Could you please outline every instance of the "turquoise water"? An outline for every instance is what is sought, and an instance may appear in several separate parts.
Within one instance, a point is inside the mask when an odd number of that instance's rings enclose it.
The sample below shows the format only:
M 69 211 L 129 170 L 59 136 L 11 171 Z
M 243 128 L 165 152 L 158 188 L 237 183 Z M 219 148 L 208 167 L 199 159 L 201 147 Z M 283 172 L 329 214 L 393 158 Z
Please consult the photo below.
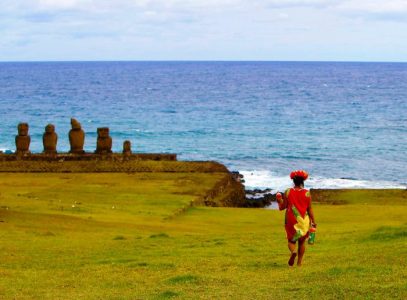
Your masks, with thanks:
M 179 154 L 179 160 L 216 160 L 226 164 L 230 169 L 243 171 L 250 187 L 274 187 L 287 184 L 287 175 L 292 169 L 303 168 L 311 173 L 310 185 L 316 187 L 405 187 L 407 180 L 407 160 L 405 155 L 407 146 L 407 64 L 387 63 L 243 62 L 50 62 L 46 63 L 0 63 L 0 149 L 15 150 L 14 139 L 18 122 L 29 122 L 32 141 L 31 148 L 33 152 L 42 152 L 41 136 L 47 123 L 54 123 L 59 137 L 58 150 L 63 153 L 69 150 L 68 135 L 71 117 L 78 118 L 86 132 L 86 151 L 94 151 L 96 142 L 96 127 L 110 126 L 114 151 L 121 151 L 123 140 L 130 139 L 136 152 L 173 152 Z

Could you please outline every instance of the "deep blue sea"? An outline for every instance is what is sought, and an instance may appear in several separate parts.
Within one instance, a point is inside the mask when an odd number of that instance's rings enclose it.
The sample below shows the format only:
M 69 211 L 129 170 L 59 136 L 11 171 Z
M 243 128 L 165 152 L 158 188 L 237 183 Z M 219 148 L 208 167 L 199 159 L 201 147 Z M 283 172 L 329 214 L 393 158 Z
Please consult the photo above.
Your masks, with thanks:
M 407 63 L 340 63 L 310 62 L 43 62 L 39 63 L 0 63 L 0 150 L 15 150 L 14 141 L 18 122 L 28 122 L 30 126 L 31 151 L 42 152 L 42 135 L 46 124 L 54 123 L 59 136 L 58 150 L 66 153 L 69 149 L 68 134 L 71 116 L 77 118 L 86 132 L 86 151 L 94 151 L 96 143 L 96 127 L 110 126 L 114 151 L 121 151 L 123 140 L 131 139 L 134 152 L 176 152 L 181 160 L 214 160 L 224 163 L 232 170 L 238 170 L 245 174 L 248 187 L 269 187 L 277 189 L 289 184 L 288 173 L 294 169 L 305 169 L 311 174 L 308 187 L 407 187 Z

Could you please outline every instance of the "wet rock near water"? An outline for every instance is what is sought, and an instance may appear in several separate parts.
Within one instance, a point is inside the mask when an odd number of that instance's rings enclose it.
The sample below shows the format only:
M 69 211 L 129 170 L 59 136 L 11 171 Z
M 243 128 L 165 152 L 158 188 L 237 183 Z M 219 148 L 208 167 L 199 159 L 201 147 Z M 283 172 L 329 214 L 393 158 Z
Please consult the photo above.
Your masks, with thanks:
M 245 195 L 246 199 L 244 207 L 251 207 L 262 208 L 270 206 L 272 203 L 276 201 L 276 195 L 272 193 L 272 189 L 268 188 L 269 189 L 253 189 L 245 190 Z M 243 183 L 245 182 L 244 177 L 244 176 L 237 171 L 233 171 L 232 174 L 233 178 L 237 181 Z
M 258 207 L 263 208 L 269 206 L 270 206 L 273 201 L 276 201 L 276 197 L 274 193 L 273 195 L 271 189 L 260 190 L 262 189 L 256 189 L 254 190 L 246 190 L 246 207 Z

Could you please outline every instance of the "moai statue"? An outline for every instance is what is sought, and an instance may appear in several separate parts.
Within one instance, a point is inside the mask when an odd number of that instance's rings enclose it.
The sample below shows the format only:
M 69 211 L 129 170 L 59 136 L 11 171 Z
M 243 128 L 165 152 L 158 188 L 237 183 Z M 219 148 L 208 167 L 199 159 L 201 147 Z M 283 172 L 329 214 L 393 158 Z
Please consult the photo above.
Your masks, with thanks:
M 16 153 L 19 154 L 26 154 L 30 153 L 29 148 L 31 139 L 29 135 L 28 136 L 29 127 L 28 123 L 19 123 L 17 129 L 18 127 L 18 134 L 15 138 L 16 148 Z
M 43 152 L 47 154 L 55 154 L 57 153 L 56 149 L 58 137 L 56 133 L 55 132 L 55 126 L 51 124 L 49 124 L 45 127 L 45 131 L 43 135 L 43 144 L 44 150 Z
M 129 140 L 125 140 L 127 141 L 124 141 L 123 146 L 123 153 L 124 155 L 128 155 L 132 154 L 131 146 L 131 142 Z
M 72 118 L 71 121 L 71 126 L 72 128 L 69 133 L 70 151 L 70 153 L 78 154 L 82 154 L 84 153 L 83 146 L 84 148 L 85 136 L 85 132 L 82 130 L 81 125 L 76 119 Z
M 100 154 L 112 153 L 112 139 L 109 135 L 109 128 L 105 127 L 101 127 L 103 128 L 97 128 L 97 135 L 98 133 L 97 141 L 97 145 L 95 153 Z

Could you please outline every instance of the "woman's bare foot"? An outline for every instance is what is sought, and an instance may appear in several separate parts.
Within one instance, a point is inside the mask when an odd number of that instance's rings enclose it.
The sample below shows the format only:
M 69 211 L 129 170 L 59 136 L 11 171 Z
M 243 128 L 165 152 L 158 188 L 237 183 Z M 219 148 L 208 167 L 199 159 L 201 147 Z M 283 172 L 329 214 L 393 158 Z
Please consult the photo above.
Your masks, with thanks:
M 296 251 L 295 253 L 294 251 L 291 255 L 290 260 L 289 258 L 288 264 L 289 266 L 293 266 L 295 262 L 295 259 L 297 255 Z

